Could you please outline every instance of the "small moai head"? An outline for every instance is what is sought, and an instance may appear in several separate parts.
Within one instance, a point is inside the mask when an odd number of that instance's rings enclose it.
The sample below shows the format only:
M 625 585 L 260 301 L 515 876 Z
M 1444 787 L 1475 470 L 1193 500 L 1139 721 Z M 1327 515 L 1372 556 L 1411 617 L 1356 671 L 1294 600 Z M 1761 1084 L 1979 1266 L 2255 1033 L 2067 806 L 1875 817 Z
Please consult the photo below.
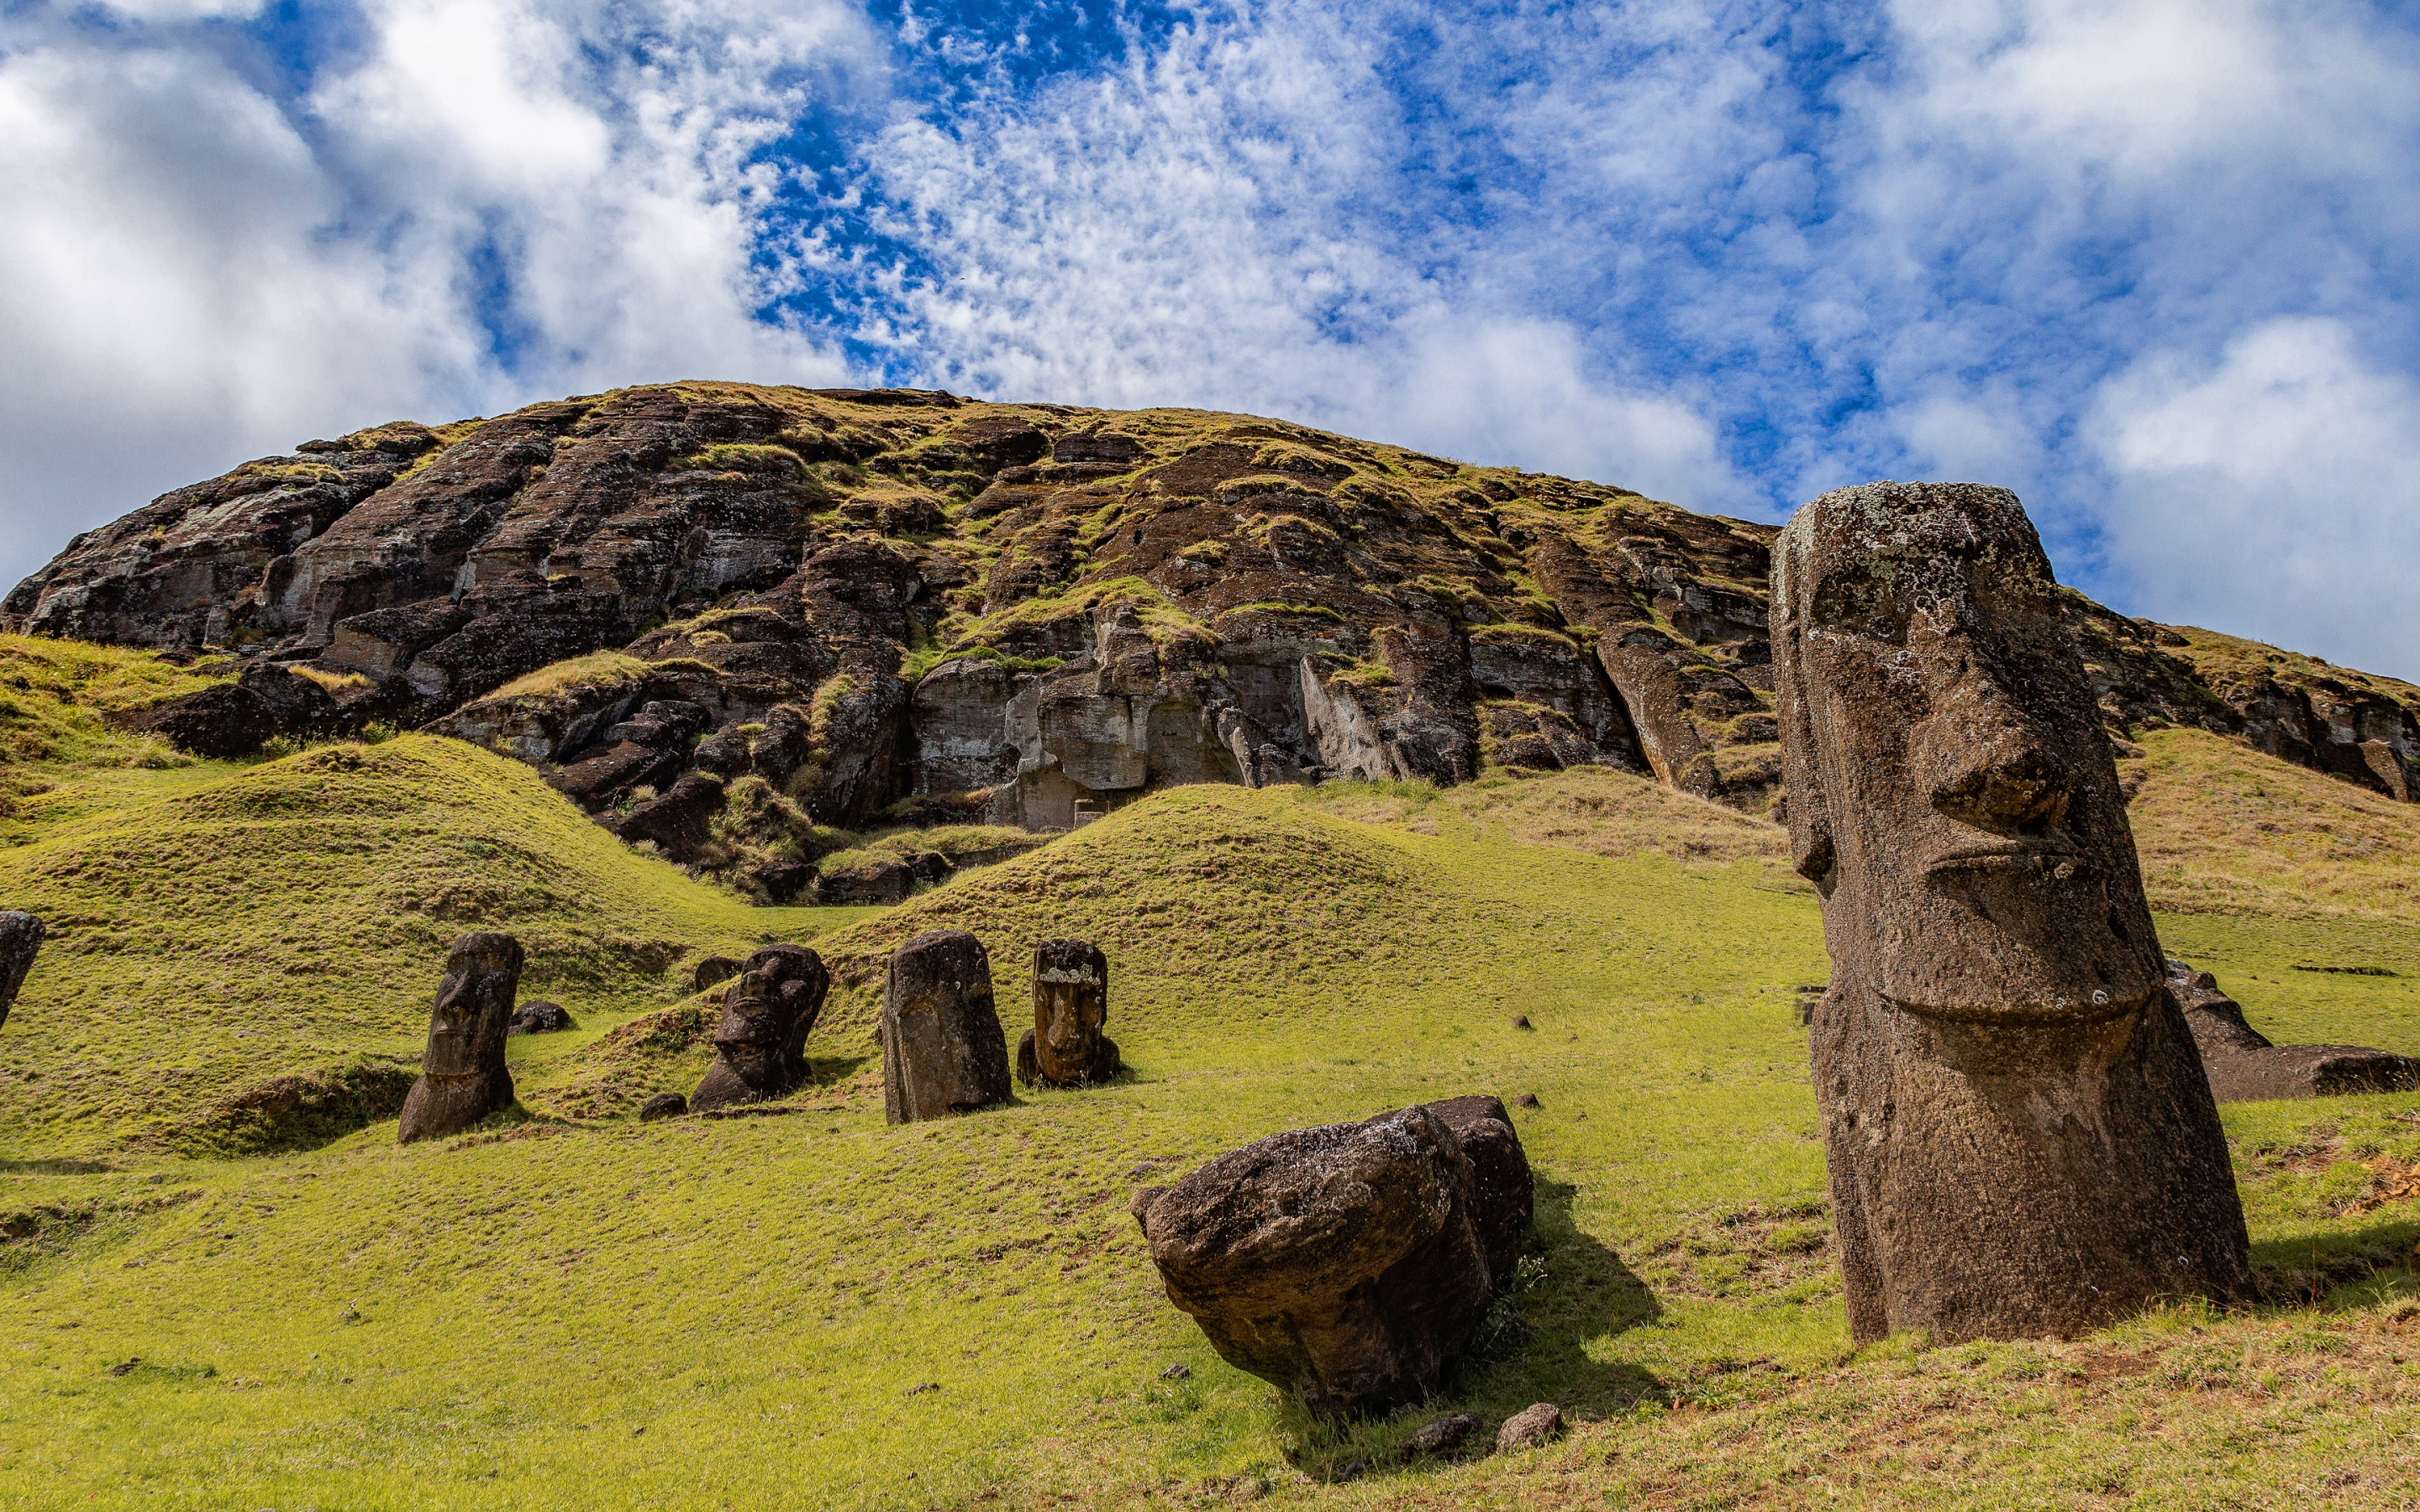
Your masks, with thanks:
M 453 946 L 437 993 L 423 1065 L 424 1073 L 438 1075 L 473 1073 L 501 1066 L 523 960 L 522 949 L 512 935 L 475 932 L 462 936 Z
M 1885 483 L 1834 491 L 1797 511 L 1776 545 L 1773 639 L 1793 862 L 1821 890 L 1837 983 L 1864 987 L 1891 1006 L 1934 1019 L 2004 1025 L 2085 1023 L 2140 1011 L 2161 989 L 2164 977 L 2109 746 L 2038 535 L 2012 492 L 1978 485 Z
M 0 1025 L 5 1025 L 8 1014 L 45 937 L 46 929 L 39 918 L 21 910 L 0 911 Z
M 1042 1078 L 1055 1084 L 1070 1085 L 1093 1076 L 1107 1013 L 1108 965 L 1103 952 L 1090 942 L 1064 939 L 1041 941 L 1035 948 L 1033 967 L 1034 1048 Z
M 795 945 L 780 944 L 760 949 L 747 959 L 727 992 L 723 1011 L 713 1039 L 718 1053 L 750 1086 L 763 1091 L 784 1091 L 806 1078 L 804 1045 L 823 1005 L 829 987 L 829 973 L 815 951 Z

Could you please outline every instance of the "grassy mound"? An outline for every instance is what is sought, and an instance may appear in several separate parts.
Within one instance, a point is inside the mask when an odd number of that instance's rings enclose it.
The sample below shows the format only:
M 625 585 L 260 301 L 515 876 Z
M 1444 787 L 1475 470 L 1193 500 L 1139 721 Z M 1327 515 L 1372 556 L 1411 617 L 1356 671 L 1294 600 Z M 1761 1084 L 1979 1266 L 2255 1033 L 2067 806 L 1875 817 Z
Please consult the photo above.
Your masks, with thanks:
M 1815 901 L 1766 825 L 1611 773 L 1492 780 L 1466 788 L 1176 789 L 887 911 L 753 910 L 613 841 L 517 765 L 450 742 L 411 738 L 242 768 L 155 773 L 157 796 L 49 822 L 0 859 L 0 894 L 64 921 L 0 1041 L 0 1481 L 35 1504 L 445 1508 L 1185 1504 L 1260 1496 L 1317 1506 L 2393 1504 L 2420 1492 L 2403 1450 L 2420 1421 L 2407 1358 L 2420 1210 L 2420 1094 L 2226 1109 L 2271 1305 L 2242 1317 L 2164 1312 L 2071 1344 L 1848 1348 L 1796 997 L 1826 974 Z M 1332 1431 L 1224 1365 L 1160 1296 L 1125 1205 L 1131 1191 L 1266 1133 L 1470 1091 L 1539 1097 L 1515 1116 L 1539 1177 L 1542 1274 L 1519 1303 L 1531 1338 L 1479 1362 L 1426 1412 Z M 930 1125 L 885 1127 L 871 1027 L 884 954 L 908 933 L 969 927 L 990 947 L 1007 1033 L 1028 1022 L 1032 943 L 1071 933 L 1103 945 L 1127 1079 Z M 384 1121 L 312 1149 L 223 1160 L 243 1136 L 189 1132 L 233 1103 L 376 1096 L 381 1072 L 416 1049 L 445 943 L 478 926 L 516 931 L 533 951 L 526 992 L 569 1005 L 581 1031 L 511 1041 L 532 1121 L 402 1149 Z M 2273 1034 L 2420 1046 L 2420 927 L 2355 907 L 2277 913 L 2256 887 L 2159 920 L 2171 949 L 2213 966 Z M 706 1024 L 677 958 L 810 936 L 836 971 L 810 1087 L 771 1116 L 640 1125 L 620 1116 L 643 1090 L 694 1083 Z M 1492 1421 L 1554 1399 L 1578 1426 L 1551 1448 L 1464 1465 L 1391 1457 L 1422 1415 L 1466 1408 Z M 2275 787 L 2241 747 L 2161 736 L 2135 809 L 2148 856 L 2216 779 Z M 2185 871 L 2259 881 L 2267 830 Z
M 0 856 L 0 899 L 43 916 L 53 933 L 0 1041 L 0 1149 L 20 1156 L 93 1153 L 132 1140 L 217 1150 L 250 1147 L 247 1095 L 277 1076 L 315 1076 L 345 1086 L 381 1082 L 378 1068 L 418 1056 L 446 949 L 462 932 L 491 928 L 518 934 L 529 955 L 522 995 L 562 1000 L 592 1033 L 689 990 L 676 965 L 698 953 L 743 951 L 758 940 L 812 935 L 841 911 L 754 910 L 621 844 L 545 786 L 530 768 L 449 739 L 409 737 L 375 746 L 335 745 L 247 768 L 203 767 L 188 790 L 53 824 Z M 366 1091 L 367 1107 L 392 1113 L 383 1091 Z

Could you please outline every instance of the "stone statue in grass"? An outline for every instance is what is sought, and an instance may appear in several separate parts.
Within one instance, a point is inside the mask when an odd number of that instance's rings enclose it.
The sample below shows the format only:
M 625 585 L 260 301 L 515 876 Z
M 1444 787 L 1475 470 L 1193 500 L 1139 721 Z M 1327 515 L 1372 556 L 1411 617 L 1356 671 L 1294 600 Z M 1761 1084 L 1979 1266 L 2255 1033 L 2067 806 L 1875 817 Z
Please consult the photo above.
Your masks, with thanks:
M 1034 1026 L 1024 1033 L 1018 1048 L 1017 1068 L 1021 1081 L 1057 1087 L 1072 1087 L 1112 1080 L 1121 1067 L 1117 1043 L 1102 1032 L 1107 1014 L 1108 965 L 1103 952 L 1094 944 L 1078 940 L 1045 940 L 1035 947 L 1032 978 Z
M 803 1046 L 825 1003 L 830 975 L 815 951 L 797 945 L 778 944 L 759 949 L 749 957 L 730 984 L 713 1041 L 717 1058 L 687 1103 L 690 1112 L 783 1098 L 809 1079 Z
M 973 934 L 963 931 L 938 930 L 922 933 L 898 947 L 891 958 L 877 1032 L 882 1045 L 887 1121 L 893 1124 L 935 1119 L 1010 1101 L 1010 1072 L 1004 1033 L 995 1007 L 988 954 Z
M 1773 638 L 1793 862 L 1820 891 L 1833 980 L 1812 1017 L 1811 1048 L 1852 1334 L 1860 1342 L 1916 1327 L 1947 1339 L 2071 1335 L 2167 1297 L 2240 1301 L 2250 1291 L 2247 1237 L 2224 1138 L 2195 1041 L 2166 984 L 2108 743 L 2044 553 L 2015 495 L 1984 486 L 1878 483 L 1829 493 L 1797 511 L 1774 548 Z
M 28 912 L 11 910 L 0 911 L 0 1026 L 5 1026 L 8 1014 L 45 937 L 45 927 L 40 919 Z
M 476 933 L 462 935 L 452 948 L 434 1005 L 421 1074 L 407 1094 L 399 1128 L 399 1143 L 449 1136 L 469 1129 L 490 1114 L 514 1105 L 515 1087 L 505 1065 L 504 1051 L 524 955 L 516 938 L 503 933 Z

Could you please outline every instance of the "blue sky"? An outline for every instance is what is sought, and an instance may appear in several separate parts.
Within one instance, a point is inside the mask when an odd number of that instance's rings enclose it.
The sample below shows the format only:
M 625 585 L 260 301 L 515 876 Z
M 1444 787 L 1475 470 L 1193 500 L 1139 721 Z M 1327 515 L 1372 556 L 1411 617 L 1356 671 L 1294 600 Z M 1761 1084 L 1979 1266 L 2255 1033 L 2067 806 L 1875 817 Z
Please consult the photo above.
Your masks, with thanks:
M 242 0 L 0 5 L 0 574 L 29 572 L 73 532 L 243 458 L 396 415 L 440 419 L 634 381 L 686 377 L 938 385 L 986 397 L 1252 409 L 1466 457 L 1614 481 L 1695 507 L 1773 520 L 1823 489 L 1876 476 L 1975 478 L 2017 487 L 2044 529 L 2064 578 L 2130 611 L 2224 627 L 2372 669 L 2420 677 L 2412 610 L 2420 578 L 2420 17 L 2408 6 L 2248 0 L 1939 0 L 1880 5 L 1278 3 L 1197 7 L 655 0 L 410 0 L 264 7 Z

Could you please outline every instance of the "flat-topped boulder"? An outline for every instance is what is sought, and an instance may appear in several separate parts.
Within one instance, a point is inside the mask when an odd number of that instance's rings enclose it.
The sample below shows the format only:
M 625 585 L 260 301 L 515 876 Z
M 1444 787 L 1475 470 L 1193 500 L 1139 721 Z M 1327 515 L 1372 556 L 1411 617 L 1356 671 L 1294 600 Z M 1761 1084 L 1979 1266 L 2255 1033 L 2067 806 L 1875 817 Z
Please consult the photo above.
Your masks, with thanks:
M 1333 1124 L 1278 1134 L 1218 1158 L 1169 1186 L 1139 1190 L 1131 1205 L 1171 1302 L 1194 1319 L 1223 1359 L 1286 1390 L 1299 1392 L 1315 1412 L 1329 1417 L 1383 1412 L 1435 1394 L 1470 1344 L 1497 1289 L 1508 1276 L 1527 1236 L 1530 1180 L 1518 1141 L 1493 1098 L 1470 1098 L 1388 1112 L 1358 1123 Z

